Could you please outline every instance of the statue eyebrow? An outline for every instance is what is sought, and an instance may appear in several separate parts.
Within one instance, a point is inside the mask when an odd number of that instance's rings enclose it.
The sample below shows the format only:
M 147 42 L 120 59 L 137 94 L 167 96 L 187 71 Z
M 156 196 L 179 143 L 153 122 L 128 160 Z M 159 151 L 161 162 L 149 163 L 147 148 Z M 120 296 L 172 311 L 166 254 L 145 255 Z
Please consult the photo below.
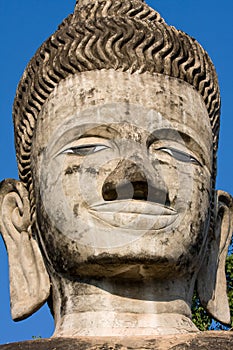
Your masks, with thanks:
M 108 125 L 103 124 L 105 125 L 98 125 L 88 130 L 78 137 L 78 139 L 80 139 L 88 137 L 100 137 L 108 139 L 112 139 L 113 137 L 121 135 L 120 134 L 118 130 L 112 126 Z
M 176 131 L 177 130 L 166 128 L 162 128 L 164 129 L 157 129 L 150 133 L 146 142 L 148 148 L 153 142 L 165 139 L 177 140 L 176 141 L 180 139 L 183 140 L 183 139 L 180 134 L 180 132 Z
M 201 149 L 201 146 L 197 143 L 195 139 L 194 139 L 189 135 L 186 134 L 181 131 L 176 130 L 167 128 L 165 129 L 160 129 L 153 131 L 155 132 L 150 133 L 147 139 L 146 144 L 148 148 L 153 142 L 161 140 L 171 140 L 175 141 L 182 142 L 186 145 L 188 145 L 191 143 L 192 143 L 196 144 L 199 149 Z

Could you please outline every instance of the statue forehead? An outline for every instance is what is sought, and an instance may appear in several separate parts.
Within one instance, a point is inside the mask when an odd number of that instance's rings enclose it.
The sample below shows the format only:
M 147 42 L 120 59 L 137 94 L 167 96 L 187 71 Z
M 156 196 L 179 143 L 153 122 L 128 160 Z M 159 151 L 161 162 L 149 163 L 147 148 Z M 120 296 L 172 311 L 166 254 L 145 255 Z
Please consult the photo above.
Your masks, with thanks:
M 78 105 L 81 110 L 86 104 L 94 104 L 90 102 L 94 97 L 95 101 L 106 99 L 115 100 L 124 98 L 125 101 L 133 100 L 145 103 L 149 107 L 154 107 L 156 102 L 166 98 L 173 99 L 175 103 L 180 102 L 180 106 L 188 102 L 190 106 L 190 110 L 192 110 L 192 105 L 190 102 L 196 101 L 205 107 L 203 100 L 199 93 L 189 84 L 177 78 L 170 77 L 162 74 L 145 72 L 140 74 L 136 73 L 132 74 L 128 72 L 117 71 L 113 69 L 101 69 L 103 70 L 88 71 L 72 75 L 61 81 L 56 87 L 44 104 L 43 109 L 49 101 L 53 101 L 54 106 L 62 104 L 69 104 L 73 101 L 79 101 Z
M 159 74 L 152 74 L 148 73 L 138 74 L 133 74 L 111 70 L 95 71 L 85 72 L 71 76 L 60 82 L 44 105 L 38 117 L 37 134 L 44 135 L 43 128 L 52 132 L 58 128 L 70 128 L 72 124 L 83 122 L 112 123 L 125 121 L 140 126 L 144 125 L 152 133 L 153 128 L 166 127 L 178 128 L 179 131 L 191 133 L 191 129 L 198 134 L 199 140 L 203 139 L 207 144 L 207 148 L 210 150 L 212 146 L 212 136 L 211 127 L 208 114 L 204 103 L 201 97 L 193 87 L 186 83 L 178 79 Z M 127 114 L 130 109 L 131 115 Z M 68 119 L 72 120 L 69 125 Z

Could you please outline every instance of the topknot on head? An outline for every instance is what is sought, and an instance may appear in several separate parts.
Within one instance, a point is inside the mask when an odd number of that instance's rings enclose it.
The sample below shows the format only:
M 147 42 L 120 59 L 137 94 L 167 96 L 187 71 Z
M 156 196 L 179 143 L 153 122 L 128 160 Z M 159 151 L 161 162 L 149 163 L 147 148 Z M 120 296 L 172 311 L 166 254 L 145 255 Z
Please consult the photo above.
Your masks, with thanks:
M 163 23 L 164 21 L 158 12 L 149 7 L 143 0 L 124 0 L 126 1 L 118 0 L 82 0 L 76 0 L 76 4 L 73 18 L 73 22 L 80 18 L 85 19 L 95 19 L 99 17 L 112 16 L 112 17 L 121 16 L 126 16 L 143 20 L 157 21 Z

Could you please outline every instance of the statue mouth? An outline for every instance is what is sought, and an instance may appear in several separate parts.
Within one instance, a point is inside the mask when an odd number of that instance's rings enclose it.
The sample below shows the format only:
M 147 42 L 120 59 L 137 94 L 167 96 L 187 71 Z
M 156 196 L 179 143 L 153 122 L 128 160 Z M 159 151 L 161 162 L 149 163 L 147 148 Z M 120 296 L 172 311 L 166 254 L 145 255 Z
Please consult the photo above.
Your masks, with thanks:
M 104 202 L 96 204 L 91 206 L 91 211 L 100 212 L 105 212 L 131 214 L 154 215 L 152 216 L 165 215 L 177 215 L 177 211 L 174 209 L 166 205 L 162 205 L 162 204 L 149 201 L 138 200 L 130 199 L 125 200 L 118 200 L 110 202 Z
M 161 229 L 169 226 L 177 219 L 178 215 L 177 211 L 170 207 L 163 205 L 159 203 L 149 202 L 131 199 L 129 200 L 117 200 L 113 202 L 105 202 L 92 205 L 89 209 L 90 214 L 100 220 L 105 222 L 114 227 L 120 227 L 123 229 L 144 230 L 144 231 Z

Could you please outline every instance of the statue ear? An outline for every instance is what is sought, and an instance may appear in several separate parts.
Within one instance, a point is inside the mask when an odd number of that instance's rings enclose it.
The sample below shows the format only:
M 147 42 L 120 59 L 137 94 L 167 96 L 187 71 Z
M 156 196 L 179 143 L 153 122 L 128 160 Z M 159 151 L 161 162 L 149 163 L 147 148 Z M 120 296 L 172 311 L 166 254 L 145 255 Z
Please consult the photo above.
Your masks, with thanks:
M 209 237 L 209 242 L 204 260 L 201 267 L 197 280 L 197 288 L 200 300 L 202 304 L 206 309 L 210 315 L 220 322 L 226 324 L 230 324 L 231 321 L 230 316 L 230 312 L 227 294 L 227 290 L 225 268 L 225 263 L 228 250 L 232 235 L 233 225 L 233 199 L 229 194 L 222 191 L 217 191 L 217 204 L 216 209 L 217 211 L 214 232 L 213 236 Z
M 30 207 L 28 197 L 28 193 L 23 184 L 19 181 L 8 179 L 0 183 L 0 229 L 7 249 L 9 264 L 10 288 L 11 307 L 12 319 L 17 320 L 24 319 L 39 309 L 48 298 L 50 291 L 50 283 L 48 274 L 45 267 L 41 253 L 36 240 L 30 235 Z

